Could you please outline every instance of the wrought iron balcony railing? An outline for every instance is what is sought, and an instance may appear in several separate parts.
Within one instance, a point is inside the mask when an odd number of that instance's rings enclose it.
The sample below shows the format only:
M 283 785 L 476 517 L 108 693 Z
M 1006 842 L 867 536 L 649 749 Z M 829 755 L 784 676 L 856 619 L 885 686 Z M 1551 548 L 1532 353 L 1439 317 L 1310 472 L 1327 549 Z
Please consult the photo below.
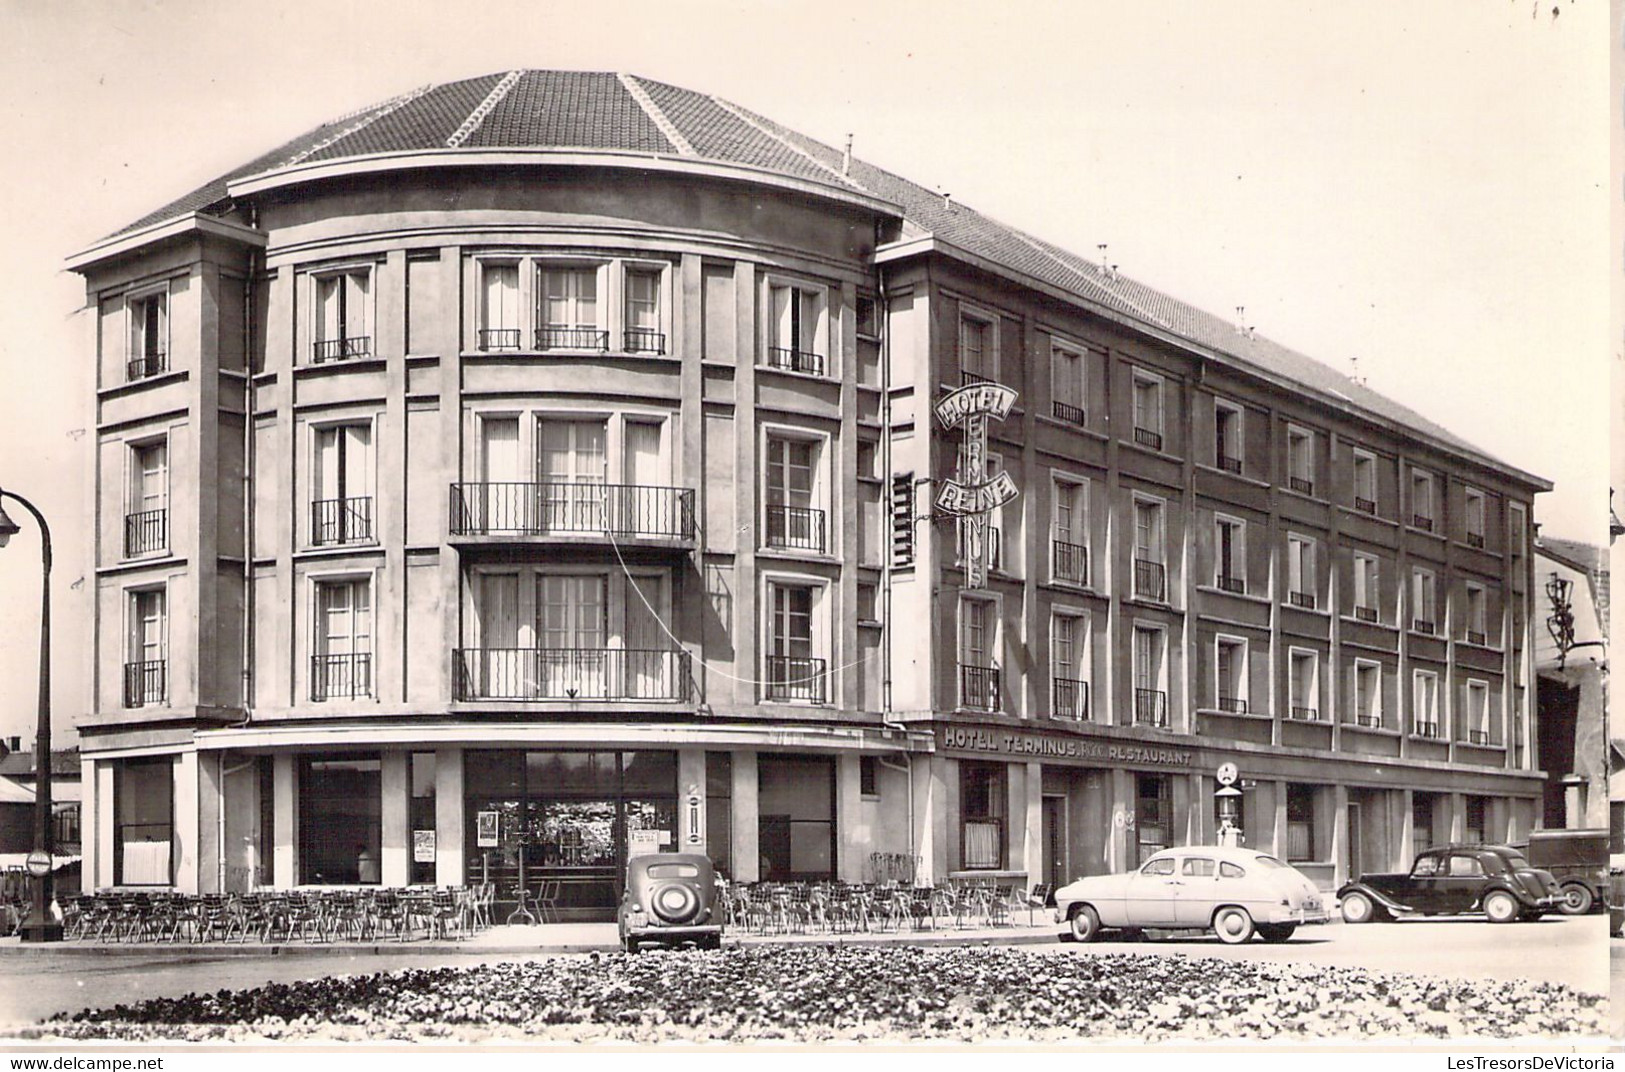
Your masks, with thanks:
M 453 535 L 510 535 L 514 536 L 595 535 L 619 538 L 694 539 L 694 493 L 691 489 L 636 485 L 504 482 L 500 483 L 462 483 L 450 485 L 450 530 Z
M 1466 543 L 1471 547 L 1482 550 L 1485 546 L 1485 537 L 1483 533 L 1469 531 L 1466 534 Z
M 123 701 L 125 707 L 138 707 L 164 704 L 166 697 L 166 660 L 132 662 L 124 664 Z
M 1217 699 L 1215 706 L 1217 710 L 1232 714 L 1239 714 L 1244 715 L 1249 713 L 1249 704 L 1246 699 L 1232 696 L 1220 695 Z
M 1353 609 L 1355 618 L 1360 621 L 1374 623 L 1378 621 L 1379 613 L 1376 607 L 1356 605 Z
M 124 530 L 124 557 L 129 558 L 151 554 L 165 550 L 168 545 L 167 508 L 161 508 L 133 514 L 126 515 Z
M 1316 609 L 1317 605 L 1316 593 L 1308 592 L 1290 591 L 1289 596 L 1289 601 L 1292 606 L 1307 609 Z
M 372 676 L 371 653 L 358 653 L 312 655 L 310 669 L 310 693 L 312 702 L 320 702 L 340 698 L 359 698 L 372 696 Z
M 1437 721 L 1425 721 L 1419 720 L 1413 720 L 1412 732 L 1415 736 L 1436 739 L 1440 736 L 1440 728 Z
M 1426 619 L 1413 619 L 1413 631 L 1418 633 L 1431 635 L 1436 633 L 1436 622 Z
M 1134 724 L 1157 727 L 1164 727 L 1168 726 L 1167 694 L 1160 690 L 1138 688 L 1134 689 Z
M 161 351 L 155 351 L 127 361 L 127 382 L 134 382 L 155 376 L 168 370 L 167 355 Z
M 1491 740 L 1489 731 L 1483 730 L 1472 729 L 1467 731 L 1467 743 L 1475 745 L 1488 745 Z
M 1089 585 L 1089 558 L 1087 546 L 1055 539 L 1052 543 L 1053 563 L 1052 569 L 1054 580 L 1085 586 Z
M 1359 727 L 1366 728 L 1380 728 L 1382 724 L 1382 720 L 1380 716 L 1364 714 L 1355 714 L 1352 719 L 1353 724 Z
M 1372 515 L 1377 514 L 1377 505 L 1374 500 L 1356 496 L 1354 500 L 1355 508 L 1357 511 Z
M 535 331 L 535 349 L 540 350 L 580 350 L 607 351 L 609 347 L 609 332 L 595 327 L 550 327 L 539 327 Z
M 1221 453 L 1216 458 L 1218 468 L 1236 474 L 1241 474 L 1243 469 L 1241 458 Z
M 1434 522 L 1432 518 L 1428 516 L 1417 514 L 1413 514 L 1412 523 L 1412 527 L 1422 531 L 1429 532 L 1433 531 Z
M 661 355 L 666 352 L 666 334 L 653 329 L 641 328 L 629 328 L 624 331 L 623 343 L 624 351 L 628 353 L 649 354 Z
M 311 542 L 315 545 L 327 545 L 371 541 L 373 537 L 372 516 L 372 498 L 368 496 L 313 501 L 311 505 Z
M 519 350 L 522 329 L 516 328 L 485 328 L 478 331 L 479 350 L 486 351 Z
M 1080 426 L 1087 425 L 1087 412 L 1081 407 L 1059 401 L 1053 401 L 1053 415 L 1059 420 Z
M 358 336 L 319 340 L 313 343 L 312 363 L 321 363 L 366 358 L 372 353 L 370 336 Z
M 688 702 L 691 695 L 690 655 L 682 649 L 540 648 L 461 648 L 453 651 L 456 696 L 458 700 L 603 702 L 608 701 Z
M 1289 718 L 1298 721 L 1319 721 L 1319 713 L 1316 708 L 1298 705 L 1292 705 L 1289 709 Z
M 1001 672 L 999 667 L 960 664 L 960 707 L 984 711 L 999 711 L 1001 707 Z
M 1136 557 L 1134 565 L 1134 593 L 1135 597 L 1160 602 L 1166 602 L 1166 568 L 1162 563 Z
M 1134 427 L 1134 443 L 1158 451 L 1163 450 L 1163 438 L 1162 433 L 1139 427 Z
M 1487 641 L 1487 636 L 1483 631 L 1466 630 L 1466 639 L 1467 643 L 1479 646 L 1485 646 Z
M 1314 484 L 1312 480 L 1305 478 L 1292 475 L 1289 479 L 1289 486 L 1291 490 L 1306 495 L 1313 495 L 1314 491 Z
M 1244 579 L 1233 575 L 1221 574 L 1217 579 L 1217 586 L 1224 591 L 1236 594 L 1246 594 L 1246 585 Z
M 968 386 L 975 384 L 992 384 L 997 382 L 994 379 L 972 371 L 961 369 L 961 387 Z
M 766 509 L 766 543 L 768 547 L 804 550 L 822 554 L 827 549 L 825 513 L 822 509 L 774 504 L 769 504 Z
M 826 660 L 822 658 L 769 655 L 767 659 L 767 698 L 772 701 L 801 701 L 819 704 L 826 703 Z
M 1079 721 L 1092 721 L 1092 716 L 1090 709 L 1090 682 L 1078 679 L 1054 678 L 1052 685 L 1052 718 Z
M 767 365 L 772 368 L 793 372 L 820 376 L 824 374 L 825 367 L 823 355 L 814 352 L 782 347 L 770 347 L 767 352 Z

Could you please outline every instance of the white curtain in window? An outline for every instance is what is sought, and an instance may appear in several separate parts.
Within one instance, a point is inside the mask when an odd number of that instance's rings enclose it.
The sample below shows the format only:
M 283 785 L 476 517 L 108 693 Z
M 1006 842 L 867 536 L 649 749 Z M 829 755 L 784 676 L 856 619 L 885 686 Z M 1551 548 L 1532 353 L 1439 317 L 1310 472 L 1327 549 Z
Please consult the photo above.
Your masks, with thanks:
M 372 334 L 370 321 L 371 303 L 370 299 L 371 277 L 366 271 L 347 274 L 344 278 L 346 292 L 345 315 L 345 337 L 351 339 L 367 338 Z
M 534 678 L 531 659 L 520 651 L 532 638 L 521 636 L 518 575 L 514 574 L 483 574 L 480 579 L 475 614 L 482 654 L 480 666 L 469 668 L 482 675 L 476 689 L 481 696 L 522 698 L 534 695 Z
M 519 323 L 518 266 L 513 264 L 486 264 L 483 269 L 482 312 L 481 325 L 487 329 L 518 329 Z
M 568 421 L 546 420 L 539 425 L 538 468 L 539 480 L 547 486 L 542 493 L 545 527 L 555 530 L 602 531 L 605 527 L 603 486 L 607 473 L 606 446 L 606 424 L 602 421 Z
M 133 453 L 131 471 L 130 512 L 135 513 L 164 509 L 167 505 L 167 444 L 159 441 L 136 448 Z
M 999 867 L 999 841 L 1000 827 L 998 823 L 966 820 L 964 824 L 965 855 L 964 866 L 969 869 L 987 869 Z
M 659 576 L 627 576 L 624 609 L 627 688 L 632 698 L 658 699 L 674 695 L 671 689 L 674 662 L 665 652 L 671 646 L 662 625 L 665 616 L 664 587 Z

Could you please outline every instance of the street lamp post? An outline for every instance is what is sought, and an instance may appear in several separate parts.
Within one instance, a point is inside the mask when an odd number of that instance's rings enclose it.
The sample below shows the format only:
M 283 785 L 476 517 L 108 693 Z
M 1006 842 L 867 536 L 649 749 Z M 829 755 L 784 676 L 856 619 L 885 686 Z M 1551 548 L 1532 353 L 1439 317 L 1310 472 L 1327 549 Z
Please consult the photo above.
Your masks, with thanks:
M 64 928 L 52 916 L 51 907 L 54 900 L 54 828 L 51 761 L 50 662 L 50 576 L 52 561 L 50 532 L 44 517 L 32 503 L 18 495 L 0 489 L 0 548 L 21 530 L 4 512 L 3 501 L 9 498 L 24 507 L 38 522 L 42 544 L 42 575 L 35 777 L 36 787 L 34 837 L 30 865 L 43 856 L 44 868 L 31 867 L 32 889 L 30 913 L 22 928 L 22 941 L 27 942 L 62 941 Z

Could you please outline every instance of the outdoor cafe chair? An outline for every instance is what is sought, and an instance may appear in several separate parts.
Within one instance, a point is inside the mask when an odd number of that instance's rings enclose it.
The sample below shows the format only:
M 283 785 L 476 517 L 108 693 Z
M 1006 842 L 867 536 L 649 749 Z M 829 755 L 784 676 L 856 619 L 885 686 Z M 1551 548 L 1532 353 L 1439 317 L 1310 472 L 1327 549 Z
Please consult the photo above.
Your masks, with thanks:
M 436 889 L 431 895 L 427 920 L 430 928 L 430 935 L 444 939 L 454 936 L 459 940 L 467 936 L 462 926 L 462 912 L 456 893 L 451 889 Z
M 1051 883 L 1035 883 L 1025 898 L 1025 906 L 1029 917 L 1029 925 L 1034 924 L 1034 913 L 1038 910 L 1047 907 L 1052 891 Z
M 532 900 L 537 920 L 542 923 L 556 923 L 560 920 L 558 905 L 562 892 L 563 884 L 561 880 L 554 879 L 541 882 Z

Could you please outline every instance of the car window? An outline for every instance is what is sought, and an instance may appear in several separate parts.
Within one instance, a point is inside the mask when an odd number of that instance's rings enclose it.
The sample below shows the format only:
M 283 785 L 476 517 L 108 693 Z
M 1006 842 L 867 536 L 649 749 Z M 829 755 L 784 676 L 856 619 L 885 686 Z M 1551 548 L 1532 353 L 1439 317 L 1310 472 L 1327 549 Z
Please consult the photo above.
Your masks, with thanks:
M 1246 874 L 1246 870 L 1239 865 L 1226 861 L 1221 861 L 1219 865 L 1219 873 L 1221 877 L 1228 878 L 1244 878 Z
M 1212 877 L 1215 872 L 1215 861 L 1208 858 L 1185 858 L 1183 862 L 1182 872 L 1184 876 L 1205 877 Z
M 1455 855 L 1450 858 L 1450 876 L 1455 877 L 1481 877 L 1485 874 L 1482 864 L 1476 857 L 1461 855 Z
M 1142 873 L 1148 875 L 1173 875 L 1175 860 L 1171 857 L 1166 858 L 1153 859 L 1144 866 Z
M 1515 870 L 1527 870 L 1532 866 L 1526 857 L 1520 854 L 1510 852 L 1500 854 L 1508 869 Z
M 1260 855 L 1254 858 L 1254 862 L 1264 870 L 1268 870 L 1283 869 L 1289 866 L 1280 860 L 1274 857 L 1266 855 Z
M 1425 856 L 1416 860 L 1412 873 L 1413 877 L 1427 877 L 1436 875 L 1439 871 L 1439 857 Z
M 700 875 L 698 868 L 691 864 L 675 863 L 649 865 L 646 869 L 648 876 L 652 878 L 696 878 Z

